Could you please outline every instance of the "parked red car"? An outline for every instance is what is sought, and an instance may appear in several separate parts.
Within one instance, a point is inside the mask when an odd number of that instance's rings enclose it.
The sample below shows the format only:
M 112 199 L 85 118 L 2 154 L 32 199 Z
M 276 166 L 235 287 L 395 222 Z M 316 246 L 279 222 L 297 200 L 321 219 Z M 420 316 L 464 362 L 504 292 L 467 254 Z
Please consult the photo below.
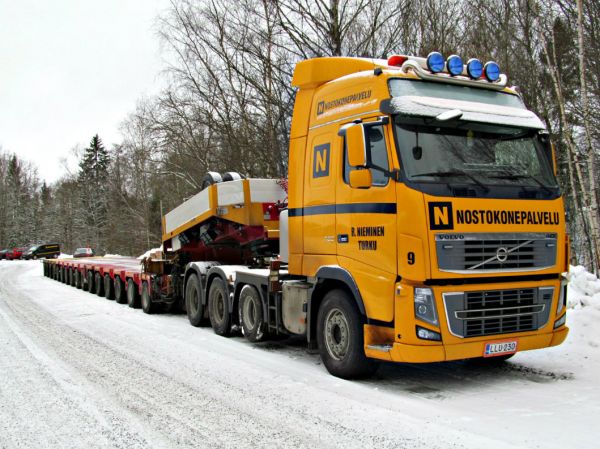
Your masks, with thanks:
M 15 248 L 12 248 L 14 249 L 8 251 L 6 255 L 7 260 L 12 260 L 21 259 L 23 254 L 23 252 L 27 250 L 27 248 L 19 247 Z

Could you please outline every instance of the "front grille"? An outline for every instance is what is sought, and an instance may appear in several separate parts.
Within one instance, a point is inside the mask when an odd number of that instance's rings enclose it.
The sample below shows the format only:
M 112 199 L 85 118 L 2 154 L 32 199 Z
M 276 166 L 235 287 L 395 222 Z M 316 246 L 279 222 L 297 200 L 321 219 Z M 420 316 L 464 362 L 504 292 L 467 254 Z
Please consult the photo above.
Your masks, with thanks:
M 455 234 L 436 234 L 436 247 L 438 263 L 438 268 L 442 271 L 462 273 L 492 272 L 537 270 L 552 267 L 556 262 L 557 235 L 553 233 L 497 233 L 481 234 L 477 233 L 463 234 Z
M 449 327 L 452 334 L 464 338 L 492 335 L 531 331 L 543 327 L 548 321 L 554 291 L 554 287 L 542 287 L 538 288 L 525 288 L 501 290 L 447 293 L 443 295 Z

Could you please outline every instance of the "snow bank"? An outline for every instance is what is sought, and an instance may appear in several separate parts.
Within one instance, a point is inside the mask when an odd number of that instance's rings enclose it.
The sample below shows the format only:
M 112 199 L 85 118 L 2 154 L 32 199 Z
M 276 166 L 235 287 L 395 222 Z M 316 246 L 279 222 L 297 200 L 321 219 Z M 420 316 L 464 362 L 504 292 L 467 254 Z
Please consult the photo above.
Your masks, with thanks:
M 63 253 L 59 253 L 61 254 L 58 257 L 58 259 L 72 258 L 74 256 L 67 254 Z
M 577 310 L 581 308 L 590 307 L 596 310 L 600 310 L 600 280 L 594 274 L 590 273 L 582 266 L 571 266 L 568 275 L 569 280 L 568 295 L 568 308 Z
M 526 351 L 515 356 L 515 361 L 532 369 L 558 373 L 566 373 L 580 379 L 597 380 L 600 368 L 600 280 L 581 266 L 571 266 L 567 276 L 569 280 L 567 291 L 567 325 L 570 329 L 566 341 L 558 346 L 538 351 Z

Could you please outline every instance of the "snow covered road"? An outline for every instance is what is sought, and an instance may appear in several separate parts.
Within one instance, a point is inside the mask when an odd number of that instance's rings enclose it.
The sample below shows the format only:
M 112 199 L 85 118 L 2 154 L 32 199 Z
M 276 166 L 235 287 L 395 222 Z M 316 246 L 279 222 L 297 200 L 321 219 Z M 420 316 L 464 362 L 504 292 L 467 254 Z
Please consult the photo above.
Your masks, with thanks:
M 588 308 L 570 312 L 572 334 L 563 346 L 542 351 L 520 354 L 499 369 L 462 363 L 423 365 L 384 365 L 374 379 L 355 383 L 330 377 L 315 354 L 309 354 L 301 342 L 268 342 L 252 345 L 240 337 L 225 338 L 214 335 L 210 328 L 193 328 L 184 315 L 160 314 L 151 316 L 43 277 L 41 263 L 34 261 L 0 261 L 0 449 L 27 448 L 422 448 L 597 448 L 600 443 L 597 421 L 600 414 L 600 389 L 599 310 Z

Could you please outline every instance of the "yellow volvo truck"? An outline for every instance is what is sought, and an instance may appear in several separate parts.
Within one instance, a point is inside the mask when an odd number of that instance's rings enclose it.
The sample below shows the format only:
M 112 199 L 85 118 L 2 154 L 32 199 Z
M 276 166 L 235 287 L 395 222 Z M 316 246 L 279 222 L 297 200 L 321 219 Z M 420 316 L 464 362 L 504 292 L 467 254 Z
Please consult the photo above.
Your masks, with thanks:
M 425 58 L 394 56 L 385 61 L 354 58 L 321 58 L 298 63 L 292 81 L 298 89 L 292 124 L 289 163 L 289 255 L 285 253 L 290 273 L 304 276 L 313 286 L 309 309 L 310 333 L 316 334 L 325 365 L 334 375 L 351 376 L 371 371 L 370 359 L 419 363 L 495 356 L 506 358 L 518 351 L 559 345 L 569 332 L 565 324 L 566 284 L 560 273 L 568 271 L 568 244 L 563 201 L 555 176 L 556 169 L 553 150 L 540 118 L 527 109 L 496 64 L 470 59 L 466 65 L 456 54 L 445 59 L 437 52 Z
M 291 127 L 288 183 L 265 179 L 245 179 L 236 173 L 209 173 L 203 190 L 163 217 L 164 256 L 159 261 L 145 260 L 143 273 L 129 280 L 120 268 L 85 267 L 104 277 L 106 293 L 126 290 L 133 307 L 139 294 L 144 312 L 152 313 L 156 304 L 181 302 L 194 326 L 208 320 L 220 336 L 238 329 L 252 342 L 276 334 L 302 334 L 312 346 L 318 346 L 324 364 L 331 374 L 349 379 L 372 374 L 377 360 L 420 363 L 476 358 L 506 359 L 516 352 L 559 345 L 566 337 L 566 280 L 560 275 L 568 270 L 568 248 L 563 201 L 555 176 L 556 166 L 552 147 L 542 121 L 526 107 L 496 63 L 470 59 L 465 65 L 457 54 L 445 58 L 435 51 L 425 58 L 396 55 L 384 60 L 345 57 L 308 59 L 296 65 L 292 84 L 298 88 Z M 49 263 L 45 273 L 67 279 L 69 270 Z

